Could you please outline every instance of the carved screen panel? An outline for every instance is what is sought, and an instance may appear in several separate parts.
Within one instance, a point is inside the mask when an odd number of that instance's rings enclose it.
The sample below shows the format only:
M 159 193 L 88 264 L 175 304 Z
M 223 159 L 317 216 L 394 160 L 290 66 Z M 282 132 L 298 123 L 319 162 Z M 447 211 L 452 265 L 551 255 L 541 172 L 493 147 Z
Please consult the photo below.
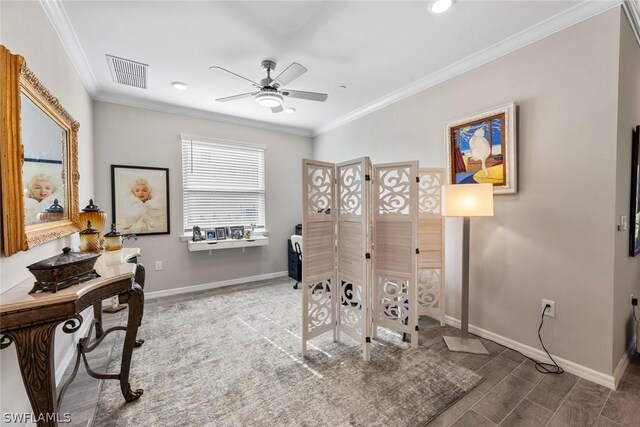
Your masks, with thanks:
M 437 169 L 421 168 L 419 172 L 420 177 L 419 190 L 419 222 L 418 241 L 420 252 L 418 256 L 418 314 L 424 315 L 438 316 L 442 325 L 444 325 L 445 308 L 444 299 L 444 219 L 441 215 L 441 186 L 445 178 L 445 169 Z
M 339 197 L 337 209 L 338 235 L 338 282 L 340 286 L 340 293 L 338 309 L 338 329 L 363 344 L 363 358 L 368 361 L 370 357 L 370 343 L 368 339 L 371 335 L 370 304 L 370 281 L 371 271 L 370 260 L 365 255 L 371 252 L 369 235 L 370 223 L 371 164 L 369 158 L 364 158 L 337 164 L 337 186 L 336 193 Z
M 375 327 L 381 326 L 411 335 L 412 347 L 417 347 L 418 343 L 417 323 L 418 319 L 417 306 L 417 254 L 418 184 L 416 180 L 418 176 L 417 162 L 375 165 L 373 172 L 373 186 L 372 195 L 373 203 L 374 265 L 373 269 L 374 273 L 373 283 L 375 287 L 373 299 Z
M 335 165 L 331 163 L 320 162 L 304 159 L 303 164 L 303 228 L 302 263 L 302 309 L 303 313 L 302 348 L 302 355 L 306 355 L 306 346 L 308 340 L 329 331 L 336 333 L 336 305 L 338 294 L 335 266 L 336 255 L 335 242 Z

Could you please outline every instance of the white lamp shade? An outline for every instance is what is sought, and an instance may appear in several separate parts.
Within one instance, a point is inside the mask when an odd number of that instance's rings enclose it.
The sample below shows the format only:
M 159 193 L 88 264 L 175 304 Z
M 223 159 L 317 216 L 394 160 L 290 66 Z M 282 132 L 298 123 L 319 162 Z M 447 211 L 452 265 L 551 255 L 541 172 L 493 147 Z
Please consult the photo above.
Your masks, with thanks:
M 465 184 L 443 185 L 441 194 L 442 200 L 442 216 L 455 217 L 488 216 L 493 216 L 493 184 L 488 183 L 486 184 Z

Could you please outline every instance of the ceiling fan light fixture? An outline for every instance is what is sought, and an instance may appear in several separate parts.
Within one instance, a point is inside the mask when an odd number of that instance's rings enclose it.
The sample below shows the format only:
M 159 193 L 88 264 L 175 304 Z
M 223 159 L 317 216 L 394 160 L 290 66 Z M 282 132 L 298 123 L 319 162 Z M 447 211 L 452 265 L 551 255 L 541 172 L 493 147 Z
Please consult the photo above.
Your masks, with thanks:
M 430 11 L 435 14 L 439 14 L 444 12 L 448 10 L 452 5 L 453 4 L 453 0 L 437 0 L 433 2 L 432 2 L 429 8 Z
M 282 95 L 275 91 L 264 91 L 255 95 L 255 99 L 258 104 L 264 107 L 270 108 L 280 106 L 283 101 Z

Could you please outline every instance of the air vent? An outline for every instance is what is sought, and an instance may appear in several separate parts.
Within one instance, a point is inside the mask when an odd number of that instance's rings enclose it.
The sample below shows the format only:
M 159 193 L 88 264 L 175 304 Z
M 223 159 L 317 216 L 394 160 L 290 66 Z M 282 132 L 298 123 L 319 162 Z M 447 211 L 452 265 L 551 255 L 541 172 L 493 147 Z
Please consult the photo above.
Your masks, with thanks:
M 106 55 L 111 73 L 113 81 L 120 84 L 146 89 L 148 86 L 148 65 L 133 61 L 109 55 Z

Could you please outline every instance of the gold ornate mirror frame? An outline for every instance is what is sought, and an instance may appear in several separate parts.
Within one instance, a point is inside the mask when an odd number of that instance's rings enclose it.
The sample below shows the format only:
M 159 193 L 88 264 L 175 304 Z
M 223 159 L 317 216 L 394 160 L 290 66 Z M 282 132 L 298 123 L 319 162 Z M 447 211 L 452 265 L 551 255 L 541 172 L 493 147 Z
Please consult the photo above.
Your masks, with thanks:
M 79 230 L 79 215 L 78 186 L 79 178 L 78 167 L 77 134 L 79 125 L 39 81 L 27 67 L 23 58 L 19 55 L 14 55 L 0 44 L 0 167 L 2 195 L 2 230 L 3 252 L 6 257 L 17 252 L 73 233 Z M 66 131 L 66 176 L 65 189 L 66 193 L 65 218 L 61 220 L 40 224 L 25 226 L 24 210 L 23 177 L 22 167 L 24 158 L 24 149 L 21 138 L 21 93 L 25 94 L 50 118 Z

